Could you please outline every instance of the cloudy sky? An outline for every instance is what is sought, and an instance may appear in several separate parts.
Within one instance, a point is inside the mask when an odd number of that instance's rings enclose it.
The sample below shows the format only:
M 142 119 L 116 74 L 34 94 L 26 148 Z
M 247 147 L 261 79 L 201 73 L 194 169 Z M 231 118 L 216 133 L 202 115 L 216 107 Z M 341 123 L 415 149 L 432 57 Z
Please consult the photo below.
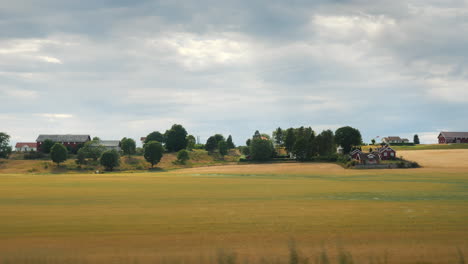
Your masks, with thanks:
M 176 122 L 184 125 L 190 133 L 204 139 L 215 133 L 232 134 L 235 142 L 242 145 L 255 130 L 270 133 L 277 127 L 311 126 L 315 131 L 349 125 L 360 129 L 366 142 L 377 136 L 396 135 L 410 137 L 417 132 L 425 143 L 435 142 L 438 130 L 468 131 L 468 2 L 461 0 L 411 0 L 407 1 L 345 0 L 324 1 L 294 0 L 286 1 L 268 0 L 126 1 L 0 0 L 0 130 L 12 135 L 12 141 L 34 141 L 38 134 L 85 133 L 106 139 L 137 138 L 155 130 L 164 131 Z

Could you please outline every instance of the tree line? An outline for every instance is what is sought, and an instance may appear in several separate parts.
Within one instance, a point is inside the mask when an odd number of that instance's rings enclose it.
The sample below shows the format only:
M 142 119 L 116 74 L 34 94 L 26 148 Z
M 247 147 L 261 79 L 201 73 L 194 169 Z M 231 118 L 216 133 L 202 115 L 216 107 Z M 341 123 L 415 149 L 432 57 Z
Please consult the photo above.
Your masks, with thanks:
M 108 150 L 101 143 L 97 136 L 90 141 L 80 145 L 73 149 L 67 148 L 63 145 L 46 139 L 41 146 L 41 152 L 50 155 L 51 160 L 59 165 L 68 159 L 69 154 L 76 154 L 76 163 L 80 165 L 91 163 L 99 163 L 109 170 L 119 166 L 120 162 L 120 156 L 142 155 L 147 162 L 153 167 L 159 163 L 166 152 L 177 152 L 177 161 L 183 164 L 190 158 L 189 152 L 195 149 L 204 149 L 210 154 L 216 153 L 223 157 L 228 154 L 228 150 L 236 148 L 231 135 L 226 138 L 219 133 L 207 138 L 206 144 L 197 144 L 194 136 L 188 134 L 185 128 L 179 124 L 175 124 L 163 133 L 155 130 L 146 136 L 142 148 L 137 148 L 135 139 L 125 137 L 121 139 L 120 144 L 121 151 Z M 256 131 L 253 136 L 246 141 L 246 146 L 239 146 L 239 150 L 252 160 L 261 161 L 266 161 L 275 157 L 286 158 L 279 153 L 284 149 L 288 157 L 303 161 L 313 160 L 318 157 L 324 158 L 334 156 L 338 145 L 343 147 L 344 153 L 348 153 L 352 147 L 362 145 L 362 138 L 359 130 L 351 127 L 342 127 L 335 131 L 327 130 L 317 133 L 310 127 L 302 127 L 283 129 L 279 127 L 270 135 Z M 12 151 L 9 145 L 9 135 L 0 132 L 0 158 L 7 158 Z

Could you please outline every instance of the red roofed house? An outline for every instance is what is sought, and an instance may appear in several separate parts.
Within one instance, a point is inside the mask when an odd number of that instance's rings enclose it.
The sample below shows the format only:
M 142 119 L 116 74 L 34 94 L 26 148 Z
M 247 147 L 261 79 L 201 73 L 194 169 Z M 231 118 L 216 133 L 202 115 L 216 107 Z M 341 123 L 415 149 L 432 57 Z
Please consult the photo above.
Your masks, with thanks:
M 438 137 L 439 144 L 459 143 L 468 143 L 468 132 L 441 132 Z
M 18 142 L 17 144 L 16 142 L 15 148 L 17 152 L 22 152 L 37 151 L 37 143 L 35 142 Z
M 381 160 L 392 160 L 396 158 L 396 151 L 389 147 L 390 146 L 386 146 L 379 149 L 378 148 L 378 152 L 380 156 Z

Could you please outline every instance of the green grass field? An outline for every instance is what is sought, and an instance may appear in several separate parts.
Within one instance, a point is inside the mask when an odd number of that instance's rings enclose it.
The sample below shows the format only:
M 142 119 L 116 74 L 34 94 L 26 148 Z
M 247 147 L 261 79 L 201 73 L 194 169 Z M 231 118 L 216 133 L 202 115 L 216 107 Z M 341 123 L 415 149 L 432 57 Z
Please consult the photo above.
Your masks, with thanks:
M 312 263 L 325 250 L 333 264 L 340 247 L 350 252 L 356 263 L 407 263 L 462 263 L 456 249 L 468 256 L 468 173 L 466 168 L 452 169 L 381 170 L 373 171 L 345 170 L 333 164 L 270 164 L 266 165 L 242 165 L 185 169 L 168 172 L 93 175 L 89 174 L 0 174 L 0 263 L 234 263 L 219 257 L 220 252 L 235 252 L 236 263 L 288 263 L 288 241 L 294 239 L 301 255 Z

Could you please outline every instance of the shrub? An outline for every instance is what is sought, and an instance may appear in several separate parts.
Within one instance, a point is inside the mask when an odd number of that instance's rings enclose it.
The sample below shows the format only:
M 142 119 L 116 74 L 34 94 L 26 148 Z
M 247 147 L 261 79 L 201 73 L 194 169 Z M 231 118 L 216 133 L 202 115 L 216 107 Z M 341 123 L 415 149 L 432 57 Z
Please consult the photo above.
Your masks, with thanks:
M 68 154 L 68 152 L 65 146 L 59 143 L 55 143 L 51 149 L 50 151 L 50 155 L 53 162 L 57 163 L 57 165 L 60 165 L 60 163 L 66 161 Z
M 112 171 L 113 169 L 114 168 L 120 165 L 120 156 L 118 152 L 114 150 L 108 150 L 110 151 L 106 151 L 101 155 L 100 160 L 100 164 L 104 166 L 106 169 L 107 170 Z
M 187 150 L 184 149 L 180 150 L 177 154 L 177 162 L 181 164 L 185 164 L 186 162 L 187 161 L 188 161 L 190 157 L 189 156 L 189 152 Z
M 29 160 L 41 159 L 45 157 L 45 155 L 43 153 L 34 151 L 31 151 L 25 154 L 24 155 L 24 159 Z

